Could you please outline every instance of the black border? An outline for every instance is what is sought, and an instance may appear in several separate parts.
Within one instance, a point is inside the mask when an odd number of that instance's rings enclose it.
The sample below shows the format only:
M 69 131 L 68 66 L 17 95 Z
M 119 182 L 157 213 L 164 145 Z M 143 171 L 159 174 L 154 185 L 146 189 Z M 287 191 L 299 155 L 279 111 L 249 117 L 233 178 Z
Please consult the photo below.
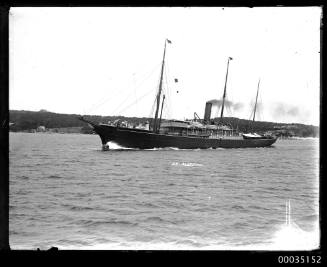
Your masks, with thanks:
M 9 23 L 8 8 L 0 6 L 0 30 L 1 32 L 0 39 L 0 102 L 1 100 L 0 109 L 0 168 L 1 172 L 0 181 L 0 249 L 9 250 L 9 132 L 9 99 L 9 58 Z
M 326 202 L 325 198 L 326 184 L 324 177 L 326 173 L 326 154 L 322 152 L 326 144 L 324 137 L 326 133 L 326 128 L 324 124 L 324 120 L 326 97 L 324 88 L 325 82 L 325 78 L 324 73 L 326 73 L 323 54 L 323 45 L 325 41 L 324 26 L 326 23 L 325 13 L 326 9 L 322 1 L 306 1 L 306 3 L 292 3 L 286 4 L 285 1 L 270 1 L 266 0 L 260 1 L 219 1 L 219 3 L 200 1 L 197 4 L 183 1 L 174 1 L 170 0 L 163 3 L 144 1 L 138 2 L 132 4 L 128 1 L 124 0 L 115 0 L 105 4 L 97 1 L 90 1 L 82 4 L 71 2 L 61 3 L 57 1 L 48 1 L 45 3 L 41 1 L 29 1 L 27 4 L 21 1 L 6 1 L 0 4 L 0 124 L 1 122 L 0 131 L 0 260 L 4 258 L 10 259 L 12 263 L 20 259 L 33 259 L 49 262 L 49 259 L 54 260 L 65 256 L 84 263 L 97 263 L 100 259 L 109 264 L 116 260 L 120 263 L 124 263 L 128 260 L 146 259 L 155 264 L 159 263 L 156 259 L 160 258 L 160 263 L 186 263 L 185 260 L 202 264 L 204 260 L 211 260 L 213 264 L 218 265 L 222 263 L 233 264 L 239 263 L 244 264 L 249 264 L 258 263 L 263 265 L 272 264 L 278 264 L 278 256 L 321 256 L 321 262 L 325 262 L 326 249 L 325 226 L 327 212 L 325 211 Z M 54 249 L 47 251 L 10 250 L 9 241 L 9 99 L 9 8 L 15 6 L 28 6 L 32 7 L 43 6 L 66 6 L 70 7 L 77 6 L 131 6 L 166 6 L 188 6 L 252 7 L 295 6 L 321 6 L 323 9 L 323 16 L 321 22 L 321 50 L 320 55 L 321 59 L 320 100 L 320 205 L 320 214 L 321 246 L 319 249 L 311 251 L 169 251 L 165 250 L 157 251 L 133 251 L 129 250 L 111 251 L 102 251 L 94 250 L 90 251 L 78 250 L 58 250 Z

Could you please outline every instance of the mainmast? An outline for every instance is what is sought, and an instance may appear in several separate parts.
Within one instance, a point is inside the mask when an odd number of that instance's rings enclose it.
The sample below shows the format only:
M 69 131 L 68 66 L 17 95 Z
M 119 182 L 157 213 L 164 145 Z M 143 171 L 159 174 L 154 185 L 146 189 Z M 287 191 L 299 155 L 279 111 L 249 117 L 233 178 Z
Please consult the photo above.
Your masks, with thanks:
M 162 63 L 161 73 L 159 86 L 159 90 L 157 96 L 157 103 L 155 115 L 153 128 L 153 132 L 157 132 L 159 127 L 158 122 L 158 116 L 160 104 L 160 98 L 162 90 L 162 85 L 164 69 L 165 57 L 166 50 L 166 46 L 167 42 L 170 43 L 171 43 L 171 41 L 167 39 L 165 40 L 164 51 Z
M 225 101 L 226 95 L 226 88 L 228 75 L 229 61 L 233 59 L 230 56 L 228 59 L 227 65 L 227 69 L 225 81 L 224 90 L 223 97 L 222 106 L 220 120 L 222 119 L 223 115 Z
M 260 79 L 259 79 L 257 91 L 255 104 L 254 109 L 253 121 L 255 121 L 255 117 L 257 105 L 258 93 L 259 91 Z

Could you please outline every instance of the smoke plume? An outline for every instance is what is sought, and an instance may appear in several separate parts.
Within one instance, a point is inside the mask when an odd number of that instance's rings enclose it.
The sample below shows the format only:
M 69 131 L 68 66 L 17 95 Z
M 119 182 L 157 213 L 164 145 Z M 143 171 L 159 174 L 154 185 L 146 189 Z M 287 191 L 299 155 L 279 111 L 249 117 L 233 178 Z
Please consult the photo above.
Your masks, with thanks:
M 244 106 L 244 104 L 240 102 L 233 103 L 232 101 L 225 99 L 225 107 L 231 108 L 236 111 L 242 109 Z M 212 103 L 213 106 L 221 107 L 222 105 L 222 101 L 223 100 L 213 99 L 206 102 Z
M 275 103 L 272 108 L 272 114 L 275 119 L 285 119 L 287 118 L 292 119 L 296 119 L 305 120 L 310 116 L 310 112 L 308 110 L 300 109 L 299 107 L 283 103 Z
M 300 111 L 298 107 L 294 106 L 287 105 L 282 103 L 276 103 L 273 109 L 273 113 L 274 117 L 282 117 L 286 116 L 295 117 L 299 115 L 300 113 Z

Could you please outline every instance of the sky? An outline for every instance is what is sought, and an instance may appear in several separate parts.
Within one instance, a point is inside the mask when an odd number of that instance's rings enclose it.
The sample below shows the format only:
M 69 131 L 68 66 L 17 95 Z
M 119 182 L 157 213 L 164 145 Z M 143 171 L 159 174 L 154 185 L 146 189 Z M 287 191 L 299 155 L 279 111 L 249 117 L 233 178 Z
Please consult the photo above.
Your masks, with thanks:
M 163 118 L 174 119 L 193 118 L 194 111 L 203 119 L 206 100 L 222 100 L 228 57 L 232 57 L 229 66 L 227 84 L 227 106 L 223 115 L 249 119 L 253 110 L 259 79 L 260 85 L 256 120 L 319 125 L 320 107 L 320 30 L 322 11 L 320 7 L 257 7 L 253 8 L 235 7 L 155 7 L 45 7 L 16 7 L 10 9 L 9 31 L 10 69 L 9 106 L 11 110 L 25 110 L 38 111 L 42 109 L 58 113 L 112 116 L 117 115 L 143 117 L 153 116 L 154 101 L 157 94 L 165 40 L 169 39 L 171 44 L 167 43 L 163 92 L 166 96 L 163 114 Z M 218 115 L 219 107 L 213 106 L 212 116 Z

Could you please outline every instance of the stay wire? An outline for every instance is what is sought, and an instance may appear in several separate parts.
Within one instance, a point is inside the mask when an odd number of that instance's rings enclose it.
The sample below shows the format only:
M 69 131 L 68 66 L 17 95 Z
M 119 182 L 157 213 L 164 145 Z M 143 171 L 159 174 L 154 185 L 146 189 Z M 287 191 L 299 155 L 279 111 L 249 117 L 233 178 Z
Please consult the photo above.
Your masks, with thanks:
M 115 113 L 119 110 L 119 107 L 123 106 L 126 102 L 132 95 L 132 93 L 128 95 L 117 107 L 112 113 L 114 114 Z M 139 87 L 141 86 L 139 85 L 142 85 L 144 81 L 148 79 L 152 74 L 154 70 L 153 70 L 149 76 L 148 74 L 148 77 L 142 81 L 142 83 L 138 85 L 134 91 Z M 137 99 L 135 103 L 133 103 L 133 104 L 137 103 Z
M 170 117 L 170 95 L 169 91 L 170 92 L 169 88 L 170 88 L 168 84 L 167 73 L 165 73 L 165 85 L 166 83 L 165 90 L 165 102 L 163 108 L 165 105 L 166 109 L 165 107 L 165 111 L 166 112 L 162 113 L 166 115 L 166 117 Z M 167 67 L 167 71 L 168 73 L 168 69 Z
M 171 102 L 172 98 L 171 87 L 169 84 L 167 76 L 170 77 L 170 69 L 168 63 L 166 68 L 167 70 L 165 74 L 165 80 L 167 85 L 166 94 L 166 100 L 167 98 L 166 105 L 166 113 L 167 118 L 172 119 L 172 109 Z
M 87 109 L 89 113 L 90 112 L 93 110 L 97 109 L 104 104 L 109 101 L 114 99 L 117 94 L 124 92 L 130 88 L 126 87 L 125 89 L 121 90 L 118 88 L 114 89 L 117 90 L 115 94 L 108 97 L 103 100 L 99 101 L 98 104 L 95 104 L 90 107 L 92 108 Z M 149 73 L 138 85 L 134 87 L 134 91 L 140 87 L 145 81 L 149 79 L 149 78 L 154 72 L 158 67 L 160 64 L 159 62 Z M 126 100 L 125 98 L 124 102 Z
M 155 116 L 155 107 L 158 95 L 159 92 L 157 91 L 159 86 L 160 81 L 160 77 L 159 76 L 157 83 L 157 89 L 155 94 L 154 103 L 152 107 L 150 112 L 150 116 L 148 117 L 154 118 Z
M 125 111 L 132 107 L 133 105 L 134 104 L 138 101 L 142 99 L 146 96 L 150 94 L 152 91 L 153 93 L 153 89 L 151 89 L 151 90 L 147 92 L 140 97 L 138 99 L 134 100 L 135 101 L 131 103 L 124 108 L 119 111 L 118 114 L 121 114 Z

